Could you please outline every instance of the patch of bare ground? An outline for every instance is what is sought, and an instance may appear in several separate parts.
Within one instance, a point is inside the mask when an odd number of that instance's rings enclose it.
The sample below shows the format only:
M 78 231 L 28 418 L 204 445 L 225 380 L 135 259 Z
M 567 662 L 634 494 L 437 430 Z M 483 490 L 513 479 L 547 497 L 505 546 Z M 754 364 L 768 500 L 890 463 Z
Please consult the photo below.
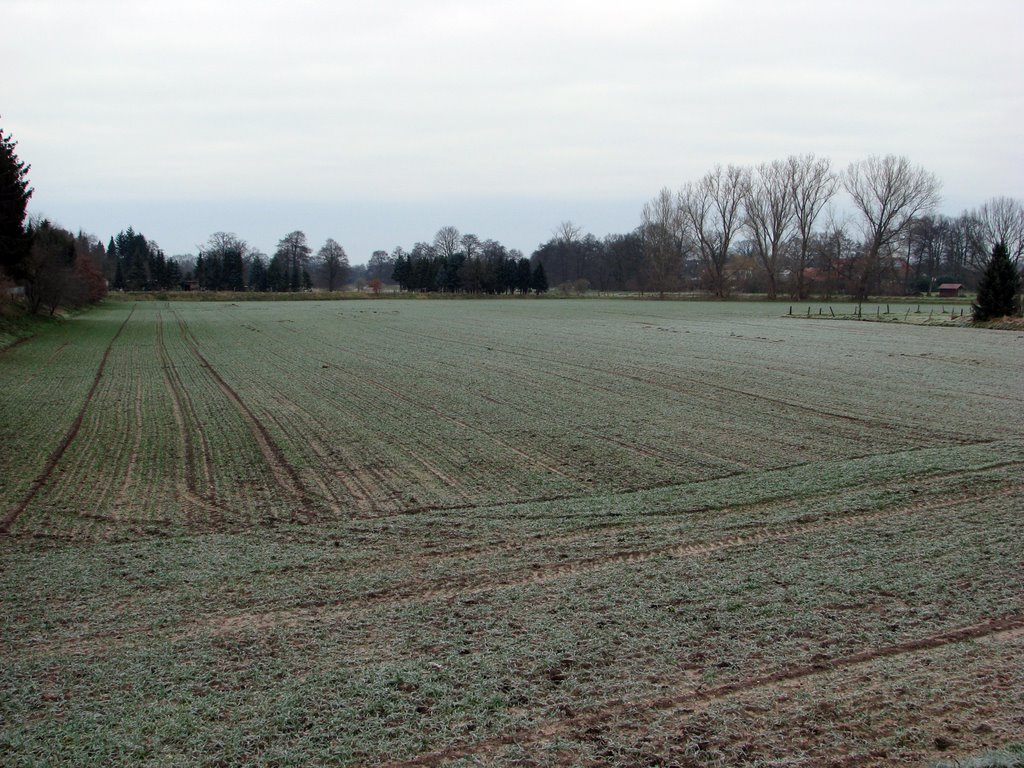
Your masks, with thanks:
M 886 696 L 876 696 L 888 681 L 880 667 L 887 662 L 938 667 L 928 676 L 934 684 L 948 685 L 946 668 L 932 663 L 945 649 L 979 640 L 1001 644 L 1007 658 L 1019 664 L 1024 658 L 1017 635 L 1024 626 L 1024 615 L 1013 614 L 927 635 L 895 644 L 868 648 L 855 653 L 798 664 L 712 686 L 701 686 L 686 674 L 674 693 L 653 699 L 608 701 L 496 737 L 424 753 L 408 760 L 387 763 L 388 767 L 437 766 L 457 761 L 488 764 L 496 754 L 513 747 L 526 755 L 556 744 L 620 741 L 644 742 L 644 735 L 671 733 L 648 738 L 647 756 L 686 758 L 689 749 L 689 761 L 668 764 L 699 765 L 714 764 L 749 765 L 765 755 L 757 736 L 779 737 L 777 730 L 764 728 L 772 723 L 785 729 L 787 765 L 890 765 L 885 747 L 872 744 L 870 732 L 855 747 L 871 749 L 875 754 L 821 754 L 805 762 L 794 755 L 806 756 L 819 745 L 808 737 L 821 735 L 822 725 L 808 727 L 795 715 L 786 723 L 784 713 L 796 690 L 823 692 L 809 697 L 828 713 L 839 710 L 836 693 L 845 691 L 854 698 L 853 707 L 871 707 L 885 715 Z M 976 680 L 967 679 L 964 688 L 950 694 L 988 700 L 985 713 L 994 715 L 974 727 L 975 735 L 994 732 L 991 720 L 998 716 L 1007 696 L 1019 699 L 1021 680 L 1004 671 L 1015 667 L 999 664 L 992 683 L 978 690 Z M 937 733 L 930 745 L 917 744 L 919 750 L 933 755 L 958 744 L 949 734 L 963 734 L 967 725 L 953 722 L 954 709 L 934 706 L 930 718 L 917 718 L 916 727 Z M 712 711 L 748 702 L 748 729 L 724 734 L 715 726 L 722 718 L 708 717 Z M 733 759 L 725 763 L 709 760 L 713 749 L 723 756 L 734 751 Z M 977 748 L 985 740 L 966 736 L 960 747 Z M 596 762 L 576 763 L 577 754 L 567 754 L 566 764 L 601 764 Z M 803 744 L 789 740 L 802 729 Z M 889 721 L 889 730 L 906 726 Z M 649 728 L 654 721 L 661 721 L 661 728 Z M 610 759 L 607 764 L 629 764 Z

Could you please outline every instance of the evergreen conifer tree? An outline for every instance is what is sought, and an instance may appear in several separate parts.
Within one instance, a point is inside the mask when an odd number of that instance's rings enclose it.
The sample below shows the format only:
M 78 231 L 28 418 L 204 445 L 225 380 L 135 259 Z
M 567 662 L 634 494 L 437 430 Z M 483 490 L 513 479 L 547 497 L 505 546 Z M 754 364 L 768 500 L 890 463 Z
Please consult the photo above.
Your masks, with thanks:
M 19 159 L 15 151 L 16 143 L 11 136 L 0 130 L 0 269 L 6 272 L 9 277 L 18 279 L 26 276 L 30 239 L 26 233 L 24 225 L 28 202 L 33 192 L 29 185 L 27 176 L 30 166 Z
M 548 289 L 548 282 L 544 268 L 543 263 L 538 261 L 531 277 L 531 287 L 537 294 L 546 293 Z
M 391 277 L 399 286 L 400 290 L 405 290 L 408 286 L 410 275 L 410 266 L 409 261 L 404 254 L 399 253 L 395 261 Z
M 255 254 L 250 265 L 249 276 L 249 289 L 254 291 L 265 292 L 270 290 L 270 287 L 266 262 L 259 254 Z
M 126 289 L 126 283 L 122 267 L 121 259 L 120 261 L 119 257 L 116 261 L 116 269 L 113 284 L 114 290 L 122 291 Z
M 999 242 L 994 246 L 984 274 L 980 282 L 976 301 L 972 306 L 972 316 L 975 321 L 985 321 L 995 318 L 1017 314 L 1017 296 L 1020 286 L 1020 275 L 1010 259 L 1005 243 Z

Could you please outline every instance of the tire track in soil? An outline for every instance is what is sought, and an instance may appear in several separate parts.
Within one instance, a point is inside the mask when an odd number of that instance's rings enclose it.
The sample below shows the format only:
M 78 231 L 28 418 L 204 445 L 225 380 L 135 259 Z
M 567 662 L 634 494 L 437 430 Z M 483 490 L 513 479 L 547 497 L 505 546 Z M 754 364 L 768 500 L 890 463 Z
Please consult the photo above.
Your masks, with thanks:
M 25 496 L 14 508 L 9 511 L 0 524 L 0 537 L 9 535 L 10 528 L 38 494 L 48 483 L 56 467 L 78 434 L 84 420 L 88 408 L 94 398 L 104 372 L 111 350 L 136 310 L 134 305 L 106 347 L 93 381 L 79 412 L 61 441 L 49 457 L 43 469 L 33 482 Z
M 653 514 L 642 520 L 626 523 L 613 522 L 596 524 L 562 534 L 533 533 L 485 546 L 468 546 L 458 549 L 437 552 L 401 553 L 402 562 L 412 566 L 427 566 L 438 563 L 496 556 L 511 552 L 520 552 L 526 543 L 561 544 L 593 540 L 602 533 L 618 533 L 640 530 L 657 531 L 665 527 L 677 525 L 681 516 L 704 514 L 724 515 L 742 513 L 751 513 L 785 507 L 795 503 L 812 504 L 818 501 L 831 500 L 848 493 L 876 492 L 904 488 L 909 482 L 923 482 L 937 477 L 946 480 L 969 477 L 982 472 L 1023 465 L 1022 461 L 1003 461 L 984 466 L 953 471 L 939 472 L 931 470 L 923 473 L 907 475 L 897 479 L 845 487 L 808 495 L 788 494 L 747 502 L 676 510 L 668 509 Z M 319 568 L 318 572 L 359 574 L 374 570 L 354 564 L 336 568 Z M 838 518 L 806 513 L 796 520 L 798 524 L 820 523 Z M 440 511 L 476 509 L 477 505 L 444 507 Z M 755 524 L 741 526 L 748 529 Z M 435 507 L 423 510 L 436 511 Z
M 507 746 L 520 746 L 543 743 L 577 731 L 584 731 L 617 718 L 628 716 L 634 725 L 648 712 L 677 710 L 690 715 L 694 710 L 727 698 L 865 665 L 880 660 L 923 653 L 974 640 L 993 640 L 1014 635 L 1024 628 L 1024 614 L 1011 614 L 893 644 L 871 648 L 852 654 L 795 665 L 762 675 L 749 677 L 706 688 L 696 687 L 667 696 L 638 700 L 616 699 L 577 711 L 573 714 L 474 743 L 458 745 L 419 755 L 408 760 L 384 763 L 385 768 L 413 768 L 417 766 L 437 766 L 456 759 L 479 758 Z
M 142 404 L 143 402 L 141 381 L 136 381 L 132 399 L 134 420 L 132 427 L 135 433 L 129 453 L 127 466 L 115 500 L 114 508 L 117 512 L 109 516 L 112 522 L 103 532 L 101 538 L 108 540 L 116 530 L 116 526 L 122 519 L 121 511 L 129 501 L 129 491 L 138 461 L 144 429 Z
M 662 462 L 669 467 L 680 467 L 680 459 L 657 450 L 611 436 L 592 428 L 577 425 L 577 429 L 582 430 L 597 440 L 615 445 L 644 458 L 651 458 Z M 713 469 L 719 468 L 730 464 L 735 472 L 738 467 L 742 472 L 756 469 L 755 465 L 734 458 L 713 453 L 693 443 L 687 442 L 684 450 L 692 454 L 700 455 L 712 463 L 708 466 Z M 566 381 L 576 386 L 594 390 L 601 390 L 620 398 L 624 397 L 622 392 L 609 387 L 550 370 L 545 370 L 546 375 Z M 486 400 L 509 409 L 528 417 L 532 417 L 532 412 L 509 402 L 504 402 L 493 397 L 476 393 Z M 501 372 L 504 377 L 517 379 L 527 386 L 536 386 L 538 380 L 522 376 L 518 371 L 506 368 Z
M 361 511 L 357 516 L 369 519 L 384 516 L 410 514 L 410 508 L 387 510 L 383 509 L 380 501 L 374 499 L 371 489 L 375 487 L 385 489 L 392 488 L 386 475 L 367 467 L 352 466 L 346 462 L 350 475 L 347 479 L 340 471 L 334 473 L 356 499 L 362 502 Z M 423 451 L 416 450 L 415 443 L 393 435 L 389 437 L 390 442 L 408 451 L 410 459 L 419 463 L 428 474 L 441 481 L 444 487 L 453 489 L 466 502 L 447 505 L 430 505 L 412 508 L 413 513 L 427 508 L 446 509 L 468 509 L 479 505 L 470 501 L 470 496 L 461 489 L 461 484 L 423 456 Z M 322 363 L 323 367 L 334 368 L 363 383 L 368 383 L 419 409 L 429 409 L 471 431 L 483 431 L 476 427 L 472 427 L 437 409 L 414 400 L 373 380 L 361 377 L 335 364 Z M 315 419 L 315 415 L 301 405 L 290 400 L 278 391 L 279 401 L 284 400 L 293 411 L 300 411 Z M 494 440 L 525 457 L 529 464 L 537 464 L 536 460 L 521 451 L 490 436 Z M 350 391 L 347 395 L 349 399 L 360 399 L 370 408 L 373 402 L 364 396 Z M 360 493 L 352 493 L 353 484 L 358 487 Z M 280 370 L 291 373 L 280 365 L 273 363 Z M 556 469 L 549 470 L 561 474 Z
M 212 634 L 221 635 L 254 630 L 264 631 L 281 627 L 294 627 L 308 622 L 339 621 L 370 611 L 393 608 L 434 600 L 453 601 L 503 589 L 530 587 L 619 565 L 641 563 L 661 557 L 685 558 L 703 556 L 726 550 L 787 540 L 802 535 L 868 523 L 899 515 L 921 514 L 965 503 L 1024 492 L 1024 482 L 979 494 L 967 493 L 935 501 L 861 514 L 795 524 L 774 529 L 685 544 L 624 552 L 532 569 L 524 575 L 512 573 L 503 578 L 491 580 L 449 580 L 444 587 L 431 589 L 413 582 L 354 599 L 311 602 L 300 607 L 255 613 L 249 612 L 200 616 L 183 622 L 181 630 L 171 635 L 171 639 L 177 641 L 191 640 Z M 28 647 L 41 654 L 57 652 L 80 654 L 107 651 L 112 643 L 123 642 L 135 636 L 152 637 L 153 629 L 147 625 L 95 633 L 87 638 L 64 639 L 49 644 L 35 642 Z
M 506 501 L 494 501 L 470 504 L 422 505 L 366 517 L 368 519 L 378 519 L 416 515 L 433 512 L 493 509 L 527 504 L 574 500 L 581 501 L 590 498 L 604 498 L 605 492 L 592 496 L 582 495 L 573 493 L 551 494 L 513 499 Z M 753 477 L 752 473 L 738 471 L 707 479 L 692 480 L 683 482 L 669 481 L 637 485 L 610 492 L 616 494 L 630 494 L 669 489 L 684 489 L 691 486 L 743 477 Z M 864 459 L 885 457 L 928 450 L 932 450 L 935 446 L 923 446 L 918 448 L 901 450 L 884 454 L 869 453 L 844 457 L 842 461 L 854 461 Z M 765 474 L 784 472 L 817 464 L 813 461 L 805 461 L 759 471 Z M 991 469 L 1020 464 L 1018 460 L 989 465 L 985 467 L 960 471 L 954 474 L 966 474 L 983 469 Z M 682 511 L 686 514 L 734 508 L 732 504 L 724 507 L 705 507 Z M 979 439 L 971 446 L 991 445 L 993 441 Z M 656 516 L 680 514 L 680 510 L 652 513 Z M 916 477 L 927 478 L 936 473 L 926 473 Z M 781 502 L 790 497 L 777 497 Z M 845 486 L 839 490 L 850 490 Z
M 21 337 L 4 347 L 0 349 L 0 357 L 4 356 L 12 350 L 21 345 L 35 338 L 37 334 L 32 334 L 32 335 Z
M 468 583 L 436 590 L 428 590 L 412 595 L 400 595 L 395 602 L 399 604 L 436 599 L 453 600 L 499 589 L 525 587 L 601 570 L 619 565 L 642 563 L 661 557 L 683 558 L 707 555 L 723 550 L 749 546 L 755 546 L 837 528 L 874 522 L 891 516 L 934 511 L 966 502 L 1013 494 L 1024 491 L 1024 483 L 997 490 L 979 494 L 964 494 L 959 497 L 946 497 L 939 501 L 805 523 L 798 523 L 769 530 L 724 537 L 710 541 L 627 551 L 580 560 L 535 568 L 527 576 L 490 582 Z M 386 598 L 373 607 L 388 606 Z
M 586 485 L 593 485 L 588 481 L 572 477 L 551 464 L 528 454 L 511 443 L 496 436 L 477 426 L 472 425 L 440 408 L 416 400 L 403 393 L 376 380 L 370 379 L 354 374 L 350 371 L 345 371 L 348 375 L 369 383 L 394 397 L 416 408 L 427 410 L 445 419 L 470 432 L 476 432 L 522 458 L 530 465 L 535 466 L 549 473 L 557 475 L 575 484 Z M 343 350 L 353 354 L 360 354 L 350 350 Z M 442 475 L 438 475 L 442 481 L 446 478 Z
M 156 328 L 156 349 L 166 388 L 170 396 L 172 410 L 177 427 L 183 466 L 183 488 L 181 478 L 177 483 L 179 495 L 187 502 L 184 509 L 186 527 L 192 528 L 195 524 L 191 508 L 203 510 L 213 518 L 223 521 L 224 513 L 217 501 L 215 487 L 212 475 L 212 456 L 207 436 L 201 422 L 195 412 L 194 406 L 166 349 L 163 336 L 163 315 L 158 313 Z M 207 491 L 200 491 L 196 471 L 197 458 L 192 442 L 189 438 L 190 433 L 198 434 L 202 450 L 202 471 Z
M 279 486 L 292 497 L 304 522 L 312 522 L 315 518 L 315 506 L 311 497 L 296 469 L 292 466 L 263 423 L 259 421 L 248 406 L 237 393 L 221 376 L 201 352 L 198 342 L 192 334 L 183 318 L 174 311 L 184 341 L 198 361 L 208 372 L 229 401 L 234 405 L 248 425 L 251 433 L 256 441 L 267 465 Z M 296 519 L 295 510 L 291 516 Z
M 481 434 L 524 459 L 530 465 L 535 466 L 549 473 L 555 474 L 575 484 L 592 485 L 589 481 L 571 477 L 547 462 L 530 455 L 515 446 L 480 428 L 459 419 L 442 409 L 419 401 L 396 389 L 387 386 L 378 380 L 366 377 L 332 363 L 322 363 L 364 383 L 388 393 L 389 395 L 418 409 L 427 410 L 455 424 L 461 428 Z M 380 363 L 378 359 L 357 350 L 341 346 L 334 343 L 333 348 L 374 363 Z M 446 476 L 415 453 L 414 454 L 427 470 L 445 482 Z M 458 487 L 453 482 L 452 487 Z M 464 497 L 467 495 L 460 491 Z M 285 328 L 291 332 L 295 331 Z
M 44 364 L 44 366 L 48 366 L 52 365 L 57 358 L 68 346 L 70 342 L 64 342 L 53 351 Z
M 350 517 L 375 518 L 382 502 L 374 494 L 373 489 L 389 489 L 388 477 L 383 473 L 366 466 L 359 466 L 346 459 L 337 459 L 331 456 L 329 451 L 318 438 L 314 437 L 311 429 L 305 433 L 310 447 L 320 460 L 323 468 L 340 481 L 360 511 Z M 290 399 L 287 394 L 275 388 L 276 394 L 275 399 L 285 407 L 295 413 L 302 413 L 316 425 L 322 425 L 322 420 L 305 406 Z M 273 361 L 273 366 L 279 370 L 290 373 L 287 369 Z M 337 495 L 332 490 L 331 495 L 337 500 Z M 339 462 L 344 469 L 338 468 Z
M 639 529 L 654 530 L 677 523 L 679 515 L 748 513 L 782 507 L 795 503 L 812 503 L 836 498 L 839 494 L 851 491 L 862 492 L 866 490 L 878 491 L 903 488 L 910 481 L 919 481 L 938 476 L 945 479 L 969 476 L 981 471 L 1022 465 L 1021 461 L 1005 461 L 979 469 L 968 469 L 952 472 L 915 475 L 868 485 L 842 488 L 810 495 L 789 494 L 756 501 L 720 506 L 711 506 L 682 510 L 666 510 L 651 516 L 661 518 L 656 521 L 649 518 L 632 523 L 596 525 L 577 531 L 556 535 L 537 533 L 524 536 L 524 540 L 551 543 L 566 543 L 592 539 L 597 532 L 604 531 L 625 532 Z M 486 547 L 467 547 L 461 550 L 432 553 L 424 553 L 407 558 L 406 563 L 425 564 L 453 560 L 489 556 L 522 549 L 523 541 L 518 539 Z M 801 522 L 818 522 L 817 518 Z
M 337 516 L 341 517 L 344 509 L 344 500 L 339 497 L 318 474 L 314 474 L 313 481 L 321 491 L 321 495 L 328 503 L 331 509 Z M 307 431 L 303 433 L 302 438 L 325 469 L 331 467 L 333 463 L 328 450 L 312 433 Z M 283 409 L 293 414 L 304 412 L 299 407 L 278 390 L 277 394 L 273 396 L 274 401 Z M 286 431 L 279 420 L 273 419 L 283 431 Z M 351 491 L 347 483 L 343 482 L 347 490 Z
M 378 502 L 374 499 L 371 489 L 375 487 L 387 488 L 386 477 L 369 469 L 349 468 L 351 473 L 349 477 L 338 471 L 331 472 L 346 488 L 358 508 L 362 511 L 359 516 L 373 517 L 365 512 L 378 509 Z M 346 501 L 349 505 L 353 502 L 338 497 L 314 470 L 314 483 L 322 491 L 321 496 L 332 512 L 340 518 L 345 516 Z M 294 413 L 300 412 L 312 417 L 315 423 L 319 423 L 316 416 L 299 404 L 289 398 L 288 394 L 274 387 L 274 398 L 280 405 Z M 311 432 L 302 436 L 325 469 L 333 465 L 329 458 L 329 452 L 321 441 L 314 439 Z M 285 373 L 288 378 L 294 377 L 294 371 L 271 361 L 271 365 Z M 278 321 L 283 329 L 292 334 L 299 333 L 283 323 L 292 321 Z M 271 414 L 267 416 L 281 427 L 281 422 Z M 257 327 L 245 325 L 249 330 L 258 331 Z
M 682 558 L 704 556 L 720 551 L 787 540 L 798 536 L 868 523 L 899 515 L 921 514 L 962 504 L 1024 492 L 1024 482 L 984 493 L 965 493 L 955 497 L 944 497 L 940 500 L 836 518 L 794 524 L 769 530 L 724 537 L 702 542 L 626 551 L 564 563 L 535 567 L 524 575 L 514 572 L 503 578 L 448 580 L 444 586 L 431 589 L 416 582 L 403 584 L 357 599 L 312 602 L 300 607 L 255 614 L 249 613 L 215 616 L 199 620 L 194 628 L 184 632 L 183 636 L 192 636 L 204 626 L 226 631 L 298 625 L 306 621 L 339 620 L 361 612 L 398 607 L 433 600 L 456 600 L 498 590 L 529 587 L 622 565 L 643 563 L 661 557 Z

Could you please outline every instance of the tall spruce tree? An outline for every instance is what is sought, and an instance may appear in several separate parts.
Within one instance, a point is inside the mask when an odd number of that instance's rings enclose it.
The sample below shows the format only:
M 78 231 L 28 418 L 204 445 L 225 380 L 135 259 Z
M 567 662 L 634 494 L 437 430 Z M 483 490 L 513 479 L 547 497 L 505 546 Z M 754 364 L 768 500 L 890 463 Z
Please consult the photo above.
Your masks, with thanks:
M 542 262 L 538 261 L 535 266 L 531 279 L 531 287 L 537 295 L 547 292 L 549 286 L 545 270 Z
M 1017 295 L 1020 288 L 1020 275 L 1009 257 L 1007 246 L 1003 241 L 994 246 L 984 274 L 980 282 L 976 301 L 972 306 L 972 316 L 975 321 L 985 321 L 995 318 L 1017 314 Z
M 30 166 L 19 159 L 15 151 L 17 144 L 10 135 L 0 130 L 0 269 L 6 272 L 9 277 L 16 279 L 24 278 L 26 274 L 30 243 L 24 226 L 28 201 L 33 193 L 27 177 Z

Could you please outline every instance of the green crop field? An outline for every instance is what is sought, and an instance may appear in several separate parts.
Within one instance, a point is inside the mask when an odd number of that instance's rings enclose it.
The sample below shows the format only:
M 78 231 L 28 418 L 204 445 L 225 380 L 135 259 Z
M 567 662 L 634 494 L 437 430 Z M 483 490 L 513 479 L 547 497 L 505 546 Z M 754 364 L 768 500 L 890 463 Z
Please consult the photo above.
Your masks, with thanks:
M 791 316 L 778 304 L 611 300 L 383 301 L 109 303 L 0 352 L 0 760 L 3 766 L 567 765 L 792 766 L 928 765 L 1016 745 L 1024 731 L 1024 334 Z

